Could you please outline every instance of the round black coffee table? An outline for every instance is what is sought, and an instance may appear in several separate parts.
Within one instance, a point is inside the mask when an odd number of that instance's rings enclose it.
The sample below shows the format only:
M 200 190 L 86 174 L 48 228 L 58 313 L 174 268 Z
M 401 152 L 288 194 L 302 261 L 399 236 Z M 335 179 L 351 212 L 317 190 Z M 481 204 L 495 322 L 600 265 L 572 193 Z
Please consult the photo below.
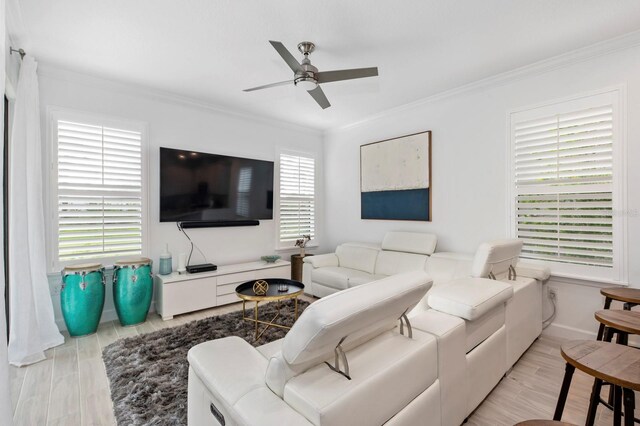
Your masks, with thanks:
M 276 327 L 290 330 L 290 326 L 275 323 L 275 320 L 280 316 L 281 301 L 294 299 L 294 321 L 297 320 L 298 312 L 298 298 L 304 291 L 304 285 L 297 281 L 279 278 L 270 278 L 248 281 L 239 285 L 236 289 L 237 296 L 243 300 L 243 320 L 255 323 L 255 332 L 254 337 L 256 341 L 262 336 L 265 331 L 271 327 Z M 273 302 L 277 302 L 278 312 L 270 321 L 266 321 L 258 319 L 258 307 L 260 302 Z M 245 308 L 247 300 L 255 302 L 253 317 L 247 317 Z M 261 332 L 259 328 L 260 323 L 266 326 Z M 259 294 L 254 291 L 255 287 Z M 268 287 L 264 285 L 265 281 Z

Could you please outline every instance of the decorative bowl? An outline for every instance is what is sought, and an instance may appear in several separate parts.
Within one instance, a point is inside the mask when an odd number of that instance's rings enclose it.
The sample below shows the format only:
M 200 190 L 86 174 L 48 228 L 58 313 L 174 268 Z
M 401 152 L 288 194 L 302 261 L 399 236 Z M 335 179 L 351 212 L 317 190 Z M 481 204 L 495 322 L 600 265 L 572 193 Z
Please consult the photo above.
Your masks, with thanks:
M 262 260 L 268 263 L 274 263 L 282 257 L 278 255 L 265 255 L 267 256 L 262 256 L 261 259 Z

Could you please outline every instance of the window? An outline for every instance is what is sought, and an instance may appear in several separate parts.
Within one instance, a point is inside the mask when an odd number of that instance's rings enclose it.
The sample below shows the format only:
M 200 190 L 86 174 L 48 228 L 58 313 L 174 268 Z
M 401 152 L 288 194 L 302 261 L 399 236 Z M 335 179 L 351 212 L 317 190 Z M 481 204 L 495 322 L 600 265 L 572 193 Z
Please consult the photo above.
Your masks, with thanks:
M 622 141 L 619 123 L 618 90 L 519 112 L 511 114 L 511 137 L 513 192 L 513 233 L 524 242 L 521 258 L 551 263 L 552 273 L 579 277 L 621 280 L 624 219 L 621 214 L 622 197 L 620 189 L 622 177 Z
M 297 239 L 304 235 L 310 235 L 311 239 L 315 239 L 315 159 L 309 156 L 286 154 L 281 154 L 279 158 L 279 241 L 281 248 L 293 247 Z
M 142 126 L 93 119 L 71 114 L 55 114 L 52 121 L 54 146 L 55 194 L 54 206 L 56 223 L 52 267 L 57 268 L 67 263 L 83 260 L 95 260 L 103 263 L 127 256 L 139 255 L 143 252 L 145 204 L 143 148 L 144 134 Z

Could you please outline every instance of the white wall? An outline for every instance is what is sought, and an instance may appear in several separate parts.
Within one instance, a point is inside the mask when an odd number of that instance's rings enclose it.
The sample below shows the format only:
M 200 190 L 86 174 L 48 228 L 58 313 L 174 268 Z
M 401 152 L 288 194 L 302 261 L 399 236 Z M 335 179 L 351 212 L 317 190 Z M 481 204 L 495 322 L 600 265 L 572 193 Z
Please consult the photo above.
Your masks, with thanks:
M 323 249 L 327 252 L 343 241 L 366 241 L 379 242 L 387 230 L 403 230 L 429 232 L 439 235 L 438 251 L 473 252 L 482 241 L 504 237 L 508 234 L 507 125 L 507 113 L 515 109 L 624 84 L 627 92 L 628 194 L 627 211 L 640 212 L 640 168 L 636 167 L 640 152 L 640 46 L 585 60 L 548 71 L 491 86 L 484 86 L 399 108 L 358 124 L 329 132 L 325 139 L 325 215 L 326 231 Z M 359 145 L 417 132 L 432 130 L 432 161 L 433 221 L 429 223 L 360 220 L 359 164 Z M 602 306 L 603 301 L 599 293 L 600 284 L 554 278 L 549 285 L 558 289 L 559 311 L 554 323 L 548 330 L 549 334 L 582 335 L 595 332 L 596 328 L 593 312 Z M 628 238 L 629 280 L 632 286 L 640 286 L 640 263 L 633 260 L 640 258 L 640 220 L 636 212 L 628 217 Z M 428 78 L 429 69 L 420 72 L 420 78 Z
M 177 229 L 175 223 L 159 223 L 159 147 L 172 147 L 237 156 L 270 160 L 276 160 L 276 149 L 284 148 L 315 152 L 320 160 L 318 169 L 322 171 L 322 134 L 317 131 L 296 126 L 222 112 L 184 101 L 146 92 L 139 89 L 40 66 L 40 96 L 43 138 L 48 130 L 46 112 L 48 107 L 54 106 L 144 122 L 148 124 L 149 154 L 149 248 L 145 254 L 155 261 L 167 242 L 176 266 L 178 252 L 188 252 L 189 246 L 187 240 Z M 274 220 L 263 220 L 258 227 L 209 228 L 188 230 L 190 236 L 206 255 L 208 261 L 220 265 L 255 260 L 262 255 L 275 253 L 276 231 Z M 64 326 L 60 315 L 59 300 L 60 273 L 50 275 L 50 283 L 58 324 Z M 115 319 L 111 294 L 107 290 L 107 299 L 102 321 Z M 202 258 L 194 251 L 193 263 L 203 263 Z M 322 229 L 321 216 L 318 228 Z

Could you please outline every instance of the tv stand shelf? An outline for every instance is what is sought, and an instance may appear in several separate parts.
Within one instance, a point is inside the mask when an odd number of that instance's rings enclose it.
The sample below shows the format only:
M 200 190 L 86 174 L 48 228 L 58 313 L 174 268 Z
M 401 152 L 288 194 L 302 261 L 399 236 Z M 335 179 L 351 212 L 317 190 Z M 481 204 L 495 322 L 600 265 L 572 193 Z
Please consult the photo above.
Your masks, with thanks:
M 260 261 L 220 266 L 214 271 L 192 274 L 179 274 L 175 272 L 169 275 L 155 275 L 156 310 L 163 320 L 170 320 L 176 315 L 241 301 L 235 294 L 235 288 L 240 284 L 247 281 L 268 278 L 291 278 L 290 262 L 280 260 L 274 263 L 267 263 Z

